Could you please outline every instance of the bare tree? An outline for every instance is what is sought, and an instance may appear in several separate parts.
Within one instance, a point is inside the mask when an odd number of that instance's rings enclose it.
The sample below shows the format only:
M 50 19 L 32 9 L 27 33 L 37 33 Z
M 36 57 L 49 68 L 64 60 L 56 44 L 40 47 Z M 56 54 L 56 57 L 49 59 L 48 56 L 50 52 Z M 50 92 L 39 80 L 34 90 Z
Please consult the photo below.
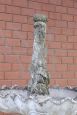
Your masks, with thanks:
M 43 15 L 35 15 L 34 18 L 34 41 L 33 50 L 32 63 L 30 68 L 31 78 L 31 79 L 27 87 L 24 88 L 16 87 L 15 86 L 10 88 L 6 87 L 0 89 L 0 110 L 1 112 L 5 112 L 10 113 L 8 112 L 14 113 L 18 113 L 24 115 L 77 115 L 77 89 L 75 88 L 71 89 L 73 88 L 48 88 L 49 80 L 49 75 L 47 70 L 46 57 L 46 51 L 45 41 L 46 27 L 47 17 Z

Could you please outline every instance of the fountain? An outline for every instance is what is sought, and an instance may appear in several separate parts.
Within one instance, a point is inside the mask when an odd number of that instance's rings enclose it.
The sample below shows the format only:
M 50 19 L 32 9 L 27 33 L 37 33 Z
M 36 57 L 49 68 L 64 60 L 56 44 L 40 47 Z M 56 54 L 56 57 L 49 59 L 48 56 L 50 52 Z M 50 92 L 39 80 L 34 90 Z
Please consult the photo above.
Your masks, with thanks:
M 30 82 L 29 82 L 27 87 L 22 88 L 17 86 L 11 87 L 2 87 L 0 90 L 0 110 L 1 112 L 12 113 L 18 113 L 24 115 L 77 115 L 77 88 L 67 88 L 69 87 L 63 88 L 58 87 L 54 88 L 50 88 L 48 87 L 49 83 L 49 74 L 47 69 L 46 56 L 46 49 L 45 42 L 46 36 L 45 38 L 46 30 L 46 24 L 47 20 L 46 16 L 42 15 L 35 15 L 34 18 L 34 40 L 33 51 L 31 67 L 30 68 L 31 78 Z

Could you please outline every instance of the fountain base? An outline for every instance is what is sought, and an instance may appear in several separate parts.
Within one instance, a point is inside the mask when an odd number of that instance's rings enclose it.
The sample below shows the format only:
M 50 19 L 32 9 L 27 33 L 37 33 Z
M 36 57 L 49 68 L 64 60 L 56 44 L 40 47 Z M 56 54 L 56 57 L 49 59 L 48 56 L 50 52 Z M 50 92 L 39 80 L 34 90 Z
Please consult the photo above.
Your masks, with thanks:
M 77 115 L 77 92 L 76 88 L 71 89 L 69 88 L 50 88 L 49 91 L 49 95 L 43 95 L 31 94 L 33 95 L 29 94 L 29 93 L 26 89 L 22 88 L 22 89 L 18 87 L 14 88 L 8 88 L 0 89 L 0 110 L 1 112 L 12 113 L 10 112 L 14 113 L 18 113 L 24 115 Z

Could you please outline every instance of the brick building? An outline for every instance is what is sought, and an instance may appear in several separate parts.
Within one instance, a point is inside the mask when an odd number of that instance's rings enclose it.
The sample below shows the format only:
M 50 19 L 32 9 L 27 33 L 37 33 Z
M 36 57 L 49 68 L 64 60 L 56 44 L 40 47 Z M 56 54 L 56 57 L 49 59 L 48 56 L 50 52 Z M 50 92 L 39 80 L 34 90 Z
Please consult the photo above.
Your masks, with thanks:
M 27 83 L 30 78 L 30 76 L 28 71 L 29 65 L 30 67 L 32 53 L 33 41 L 33 15 L 37 13 L 39 13 L 47 15 L 48 19 L 47 26 L 47 35 L 46 40 L 48 51 L 48 57 L 47 59 L 49 72 L 51 77 L 51 81 L 50 86 L 58 85 L 62 87 L 67 86 L 76 86 L 77 84 L 77 0 L 0 0 L 0 84 L 1 86 L 5 84 L 9 86 L 16 84 L 23 86 Z

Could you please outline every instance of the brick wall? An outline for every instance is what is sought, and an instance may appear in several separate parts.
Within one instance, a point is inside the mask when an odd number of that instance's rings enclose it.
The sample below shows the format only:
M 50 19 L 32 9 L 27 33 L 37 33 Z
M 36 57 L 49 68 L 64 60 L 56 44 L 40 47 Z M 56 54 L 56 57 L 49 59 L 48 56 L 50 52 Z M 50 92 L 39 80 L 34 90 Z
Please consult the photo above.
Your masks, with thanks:
M 29 66 L 31 62 L 32 51 L 33 41 L 33 15 L 36 13 L 40 13 L 44 14 L 48 16 L 47 31 L 47 37 L 48 57 L 48 67 L 51 77 L 51 81 L 50 86 L 59 85 L 62 87 L 67 86 L 76 86 L 77 84 L 77 1 L 75 0 L 0 0 L 0 86 L 4 85 L 5 84 L 9 86 L 14 85 L 12 84 L 17 84 L 22 86 L 26 84 L 30 78 L 30 76 L 28 70 Z M 4 114 L 0 114 L 1 115 L 3 115 Z
M 75 0 L 0 0 L 0 83 L 1 87 L 4 84 L 9 85 L 18 84 L 22 86 L 26 84 L 30 77 L 28 70 L 29 66 L 31 62 L 32 51 L 33 41 L 33 15 L 36 13 L 40 13 L 44 14 L 48 16 L 47 31 L 47 37 L 48 57 L 48 67 L 51 77 L 51 86 L 55 85 L 66 86 L 66 85 L 70 86 L 76 86 L 77 84 L 77 1 Z

